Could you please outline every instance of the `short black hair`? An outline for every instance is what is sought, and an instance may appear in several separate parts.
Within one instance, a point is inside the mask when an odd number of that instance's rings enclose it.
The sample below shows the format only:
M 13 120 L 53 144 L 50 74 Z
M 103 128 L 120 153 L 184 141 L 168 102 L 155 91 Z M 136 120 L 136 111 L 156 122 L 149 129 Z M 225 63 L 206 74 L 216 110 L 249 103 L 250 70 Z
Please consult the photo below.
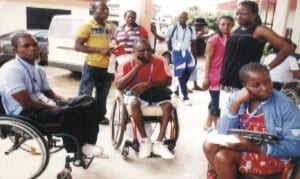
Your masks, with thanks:
M 18 45 L 18 41 L 20 38 L 27 37 L 33 37 L 31 38 L 35 39 L 30 33 L 24 32 L 18 32 L 14 34 L 11 39 L 11 45 L 16 48 Z
M 246 80 L 248 76 L 248 73 L 252 71 L 256 71 L 259 70 L 264 71 L 269 74 L 269 71 L 266 66 L 261 64 L 257 62 L 251 62 L 243 66 L 242 67 L 239 72 L 239 77 L 243 85 L 244 85 Z
M 101 2 L 106 4 L 107 3 L 102 1 L 104 0 L 95 0 L 95 1 L 90 3 L 89 6 L 89 15 L 93 15 L 93 14 L 97 7 L 97 3 L 100 2 L 101 4 Z
M 259 15 L 259 8 L 256 2 L 251 1 L 248 0 L 244 1 L 243 1 L 238 4 L 242 6 L 247 6 L 251 12 L 254 12 L 252 13 L 256 14 L 255 23 L 257 25 L 261 25 L 262 23 L 262 21 Z
M 134 16 L 137 16 L 136 12 L 133 10 L 129 10 L 125 11 L 124 15 L 124 19 L 126 17 L 127 13 L 132 13 L 136 15 Z

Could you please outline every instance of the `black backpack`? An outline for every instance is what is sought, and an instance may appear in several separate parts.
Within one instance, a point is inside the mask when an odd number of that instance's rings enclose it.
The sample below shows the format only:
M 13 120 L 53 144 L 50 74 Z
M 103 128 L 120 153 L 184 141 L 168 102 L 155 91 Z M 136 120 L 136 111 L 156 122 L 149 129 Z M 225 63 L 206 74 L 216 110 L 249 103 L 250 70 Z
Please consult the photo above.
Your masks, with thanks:
M 172 31 L 171 35 L 167 42 L 167 46 L 169 51 L 172 51 L 173 50 L 172 43 L 172 39 L 174 35 L 175 30 L 176 32 L 177 26 L 178 25 L 174 25 L 174 27 Z M 187 25 L 191 33 L 192 35 L 192 27 L 189 25 Z

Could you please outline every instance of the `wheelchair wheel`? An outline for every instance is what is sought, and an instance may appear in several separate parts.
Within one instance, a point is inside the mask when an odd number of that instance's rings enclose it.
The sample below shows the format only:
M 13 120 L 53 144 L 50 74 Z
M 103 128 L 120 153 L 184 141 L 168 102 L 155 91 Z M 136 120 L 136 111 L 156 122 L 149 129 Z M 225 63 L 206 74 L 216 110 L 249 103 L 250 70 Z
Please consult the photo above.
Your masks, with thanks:
M 175 107 L 172 112 L 166 129 L 165 134 L 164 140 L 163 140 L 165 145 L 167 145 L 169 150 L 171 151 L 175 148 L 179 135 L 179 124 L 178 120 L 177 111 Z M 156 140 L 160 130 L 159 119 L 160 121 L 159 117 L 153 117 L 155 118 L 153 119 L 158 118 L 157 121 L 159 122 L 154 122 L 150 121 L 150 122 L 152 126 L 152 133 L 151 138 L 153 141 Z
M 110 128 L 112 144 L 114 148 L 114 149 L 118 149 L 122 142 L 126 125 L 127 112 L 125 106 L 122 102 L 121 99 L 117 98 L 114 102 L 113 105 L 110 122 Z
M 28 123 L 12 117 L 2 116 L 0 119 L 0 131 L 1 135 L 0 146 L 0 167 L 2 171 L 11 171 L 8 176 L 3 176 L 3 178 L 37 178 L 46 168 L 48 164 L 50 156 L 48 146 L 43 136 L 35 127 Z M 24 146 L 30 146 L 30 148 L 28 147 L 29 152 L 20 149 Z M 14 141 L 13 144 L 10 138 Z M 40 153 L 40 155 L 37 154 Z
M 50 136 L 51 137 L 47 137 L 46 139 L 49 149 L 49 151 L 51 154 L 54 153 L 61 151 L 63 148 L 64 150 L 63 142 L 62 144 L 62 139 L 60 138 L 58 138 Z M 28 145 L 30 144 L 23 144 L 25 145 L 21 145 L 20 148 L 21 149 L 27 152 L 31 152 L 31 148 L 33 147 Z M 15 140 L 15 137 L 13 136 L 9 136 L 9 138 L 14 144 Z M 40 155 L 42 153 L 38 152 L 36 154 Z
M 178 140 L 179 134 L 179 124 L 177 112 L 176 108 L 174 108 L 172 112 L 171 116 L 166 132 L 164 143 L 167 145 L 169 150 L 171 151 L 175 148 L 177 140 Z

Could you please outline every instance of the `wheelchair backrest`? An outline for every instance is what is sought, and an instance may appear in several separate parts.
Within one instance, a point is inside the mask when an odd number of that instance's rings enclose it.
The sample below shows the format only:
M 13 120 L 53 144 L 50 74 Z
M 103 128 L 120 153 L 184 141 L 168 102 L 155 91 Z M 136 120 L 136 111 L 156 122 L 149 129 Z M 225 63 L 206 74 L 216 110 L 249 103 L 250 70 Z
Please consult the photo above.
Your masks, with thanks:
M 298 81 L 295 81 L 287 83 L 282 87 L 281 92 L 289 97 L 293 100 L 294 100 L 297 105 L 299 105 L 300 103 L 300 82 Z

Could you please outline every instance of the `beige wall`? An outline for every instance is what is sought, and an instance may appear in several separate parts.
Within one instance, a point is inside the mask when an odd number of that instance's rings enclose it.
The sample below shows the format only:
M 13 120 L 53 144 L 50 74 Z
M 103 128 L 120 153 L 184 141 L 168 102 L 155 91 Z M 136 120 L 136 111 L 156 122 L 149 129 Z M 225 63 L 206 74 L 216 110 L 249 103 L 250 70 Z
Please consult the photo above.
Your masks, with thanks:
M 128 10 L 134 10 L 137 14 L 137 23 L 141 25 L 147 29 L 148 30 L 150 30 L 150 25 L 152 14 L 152 0 L 117 0 L 119 1 L 114 1 L 120 4 L 119 15 L 120 13 L 120 20 L 121 24 L 125 23 L 124 20 L 123 14 Z
M 288 17 L 290 4 L 291 0 L 277 0 L 277 3 L 275 11 L 274 23 L 273 27 L 274 31 L 280 35 L 284 36 L 286 31 Z
M 88 1 L 76 0 L 31 0 L 28 2 L 30 0 L 0 0 L 0 35 L 4 33 L 19 29 L 26 29 L 26 7 L 31 6 L 29 7 L 45 8 L 58 9 L 62 9 L 71 10 L 71 13 L 77 15 L 88 15 L 88 7 L 89 3 Z M 119 15 L 120 13 L 120 23 L 124 22 L 123 13 L 127 10 L 131 9 L 136 11 L 138 17 L 137 22 L 143 26 L 148 30 L 150 30 L 150 25 L 152 14 L 152 0 L 110 0 L 110 3 L 120 3 Z
M 28 1 L 24 0 L 0 0 L 0 35 L 13 30 L 24 29 L 26 29 L 26 7 L 46 8 L 57 9 L 62 9 L 71 10 L 72 15 L 73 14 L 84 15 L 88 15 L 88 2 L 81 1 L 75 0 L 53 0 L 49 1 L 41 0 L 31 0 L 29 4 Z

